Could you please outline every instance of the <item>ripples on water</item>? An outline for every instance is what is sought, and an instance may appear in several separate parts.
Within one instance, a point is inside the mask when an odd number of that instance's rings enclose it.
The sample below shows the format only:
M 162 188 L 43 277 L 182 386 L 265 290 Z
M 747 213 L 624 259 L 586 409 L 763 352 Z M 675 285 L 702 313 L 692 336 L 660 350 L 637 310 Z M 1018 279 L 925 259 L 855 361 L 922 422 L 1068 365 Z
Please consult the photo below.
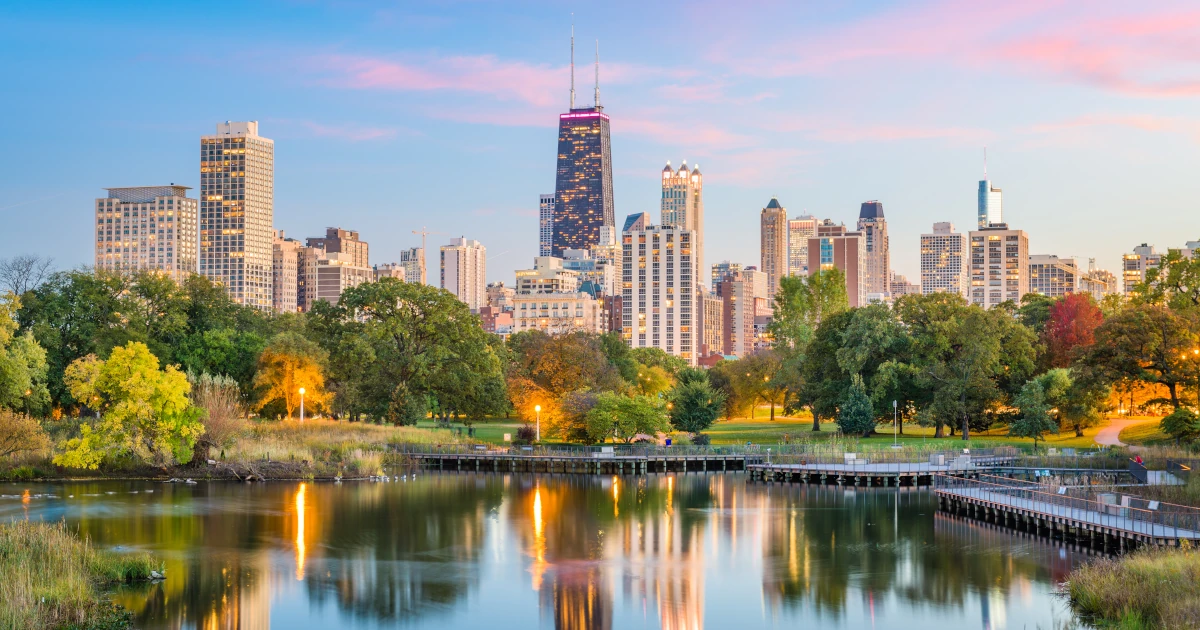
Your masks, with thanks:
M 424 628 L 748 628 L 773 627 L 962 629 L 1060 628 L 1072 618 L 1053 589 L 1086 556 L 1055 544 L 939 513 L 929 490 L 750 484 L 740 475 L 689 475 L 626 477 L 434 474 L 395 483 L 204 483 L 194 486 L 133 482 L 0 485 L 0 519 L 64 520 L 99 545 L 124 551 L 151 551 L 166 560 L 167 582 L 119 590 L 114 598 L 134 612 L 138 628 L 373 628 L 399 625 Z

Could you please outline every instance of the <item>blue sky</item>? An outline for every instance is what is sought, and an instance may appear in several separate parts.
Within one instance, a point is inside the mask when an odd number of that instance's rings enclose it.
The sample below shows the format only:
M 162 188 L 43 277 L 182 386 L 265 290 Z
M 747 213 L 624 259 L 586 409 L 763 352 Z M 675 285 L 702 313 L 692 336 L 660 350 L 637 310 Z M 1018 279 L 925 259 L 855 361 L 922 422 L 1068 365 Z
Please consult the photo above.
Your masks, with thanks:
M 893 266 L 914 280 L 918 275 L 918 235 L 940 220 L 970 229 L 986 144 L 992 182 L 1005 190 L 1005 220 L 1030 234 L 1030 252 L 1077 256 L 1116 271 L 1120 255 L 1143 241 L 1165 249 L 1200 237 L 1200 159 L 1200 8 L 1185 2 L 786 2 L 584 3 L 292 1 L 250 3 L 214 1 L 202 3 L 66 2 L 8 3 L 0 9 L 0 67 L 6 80 L 0 114 L 6 151 L 0 152 L 0 247 L 6 253 L 42 252 L 68 268 L 93 261 L 91 201 L 110 187 L 198 182 L 198 139 L 224 120 L 259 120 L 261 134 L 276 140 L 276 226 L 294 237 L 318 236 L 328 224 L 359 230 L 370 243 L 372 262 L 387 262 L 420 240 L 411 231 L 428 225 L 431 249 L 453 235 L 479 239 L 489 248 L 489 280 L 508 280 L 536 254 L 537 195 L 553 191 L 557 115 L 568 105 L 568 30 L 576 23 L 579 100 L 591 101 L 593 42 L 600 40 L 602 101 L 612 118 L 615 199 L 618 217 L 646 210 L 658 219 L 658 174 L 666 160 L 699 163 L 705 175 L 706 260 L 759 261 L 758 212 L 774 194 L 792 215 L 806 212 L 852 224 L 863 200 L 881 199 L 890 225 Z

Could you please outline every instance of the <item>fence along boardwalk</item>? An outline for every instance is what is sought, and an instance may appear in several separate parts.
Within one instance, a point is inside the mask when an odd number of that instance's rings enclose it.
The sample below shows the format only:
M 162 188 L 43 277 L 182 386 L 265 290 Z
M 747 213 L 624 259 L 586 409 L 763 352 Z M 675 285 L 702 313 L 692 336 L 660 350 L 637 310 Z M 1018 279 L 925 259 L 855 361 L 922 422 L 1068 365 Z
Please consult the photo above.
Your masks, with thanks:
M 1200 541 L 1200 510 L 1192 508 L 1126 497 L 1116 504 L 1071 496 L 1066 486 L 1052 492 L 1047 486 L 998 477 L 980 476 L 974 479 L 938 474 L 934 481 L 940 509 L 1041 535 L 1062 537 L 1097 548 L 1126 550 L 1138 546 L 1179 546 L 1184 541 Z

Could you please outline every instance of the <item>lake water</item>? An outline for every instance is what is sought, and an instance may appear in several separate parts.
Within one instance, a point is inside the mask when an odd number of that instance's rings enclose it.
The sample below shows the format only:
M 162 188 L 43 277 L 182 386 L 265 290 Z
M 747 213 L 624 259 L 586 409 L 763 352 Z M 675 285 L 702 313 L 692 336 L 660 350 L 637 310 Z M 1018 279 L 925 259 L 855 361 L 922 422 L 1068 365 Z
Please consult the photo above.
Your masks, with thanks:
M 0 484 L 0 519 L 62 520 L 104 548 L 151 551 L 166 561 L 166 582 L 120 589 L 114 599 L 134 612 L 138 628 L 489 628 L 813 628 L 946 629 L 1059 628 L 1073 619 L 1054 586 L 1087 557 L 1064 546 L 939 513 L 930 490 L 757 484 L 739 474 L 612 477 L 452 474 L 422 474 L 403 483 L 202 483 L 192 486 L 147 482 Z

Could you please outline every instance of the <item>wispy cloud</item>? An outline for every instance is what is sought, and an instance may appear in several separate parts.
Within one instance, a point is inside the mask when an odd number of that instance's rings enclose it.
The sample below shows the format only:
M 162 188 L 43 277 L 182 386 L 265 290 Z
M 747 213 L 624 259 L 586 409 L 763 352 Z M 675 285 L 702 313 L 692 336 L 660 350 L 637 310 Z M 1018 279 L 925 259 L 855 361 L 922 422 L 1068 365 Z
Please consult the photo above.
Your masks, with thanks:
M 1200 144 L 1200 120 L 1190 119 L 1181 117 L 1133 114 L 1088 114 L 1081 116 L 1056 122 L 1039 124 L 1030 127 L 1027 131 L 1037 134 L 1056 134 L 1071 133 L 1088 128 L 1105 127 L 1127 128 L 1159 133 L 1172 133 L 1189 135 Z
M 413 135 L 421 135 L 417 132 L 412 130 L 393 127 L 367 126 L 355 124 L 327 124 L 305 119 L 300 120 L 290 119 L 268 119 L 273 123 L 293 127 L 302 131 L 304 135 L 333 138 L 355 142 L 386 139 L 392 138 L 401 133 Z

